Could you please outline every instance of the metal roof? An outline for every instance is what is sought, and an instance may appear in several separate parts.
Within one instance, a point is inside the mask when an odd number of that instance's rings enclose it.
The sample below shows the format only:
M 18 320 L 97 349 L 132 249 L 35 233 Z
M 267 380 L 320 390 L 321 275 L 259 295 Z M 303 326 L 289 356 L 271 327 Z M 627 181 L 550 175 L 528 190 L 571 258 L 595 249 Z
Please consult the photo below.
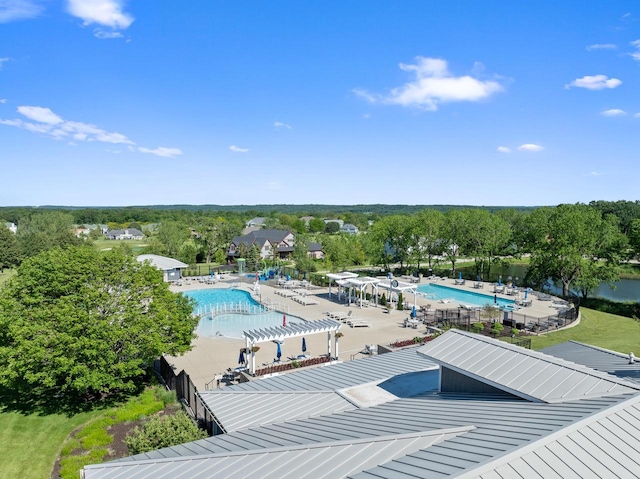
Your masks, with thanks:
M 280 340 L 312 334 L 325 332 L 338 331 L 342 325 L 341 323 L 330 319 L 319 319 L 321 320 L 307 321 L 299 323 L 293 323 L 286 326 L 281 326 L 243 331 L 243 336 L 252 344 L 269 341 Z
M 636 392 L 640 391 L 640 385 L 631 381 L 627 381 L 577 364 L 480 335 L 456 330 L 450 330 L 419 349 L 419 353 L 443 366 L 477 380 L 525 399 L 546 402 L 559 402 L 585 398 Z
M 591 477 L 596 478 L 640 478 L 640 396 L 636 395 L 631 399 L 602 412 L 591 416 L 560 431 L 535 442 L 524 448 L 485 465 L 475 470 L 457 477 L 461 479 L 487 479 L 511 477 L 530 479 L 562 479 Z
M 356 406 L 338 394 L 330 391 L 262 392 L 227 391 L 223 390 L 204 392 L 199 395 L 210 409 L 226 432 L 230 432 L 245 428 L 296 419 L 323 415 L 355 409 Z
M 570 341 L 543 349 L 541 352 L 570 361 L 604 372 L 620 377 L 640 382 L 640 359 L 636 359 L 633 364 L 629 364 L 629 355 L 620 353 L 606 349 L 574 341 Z
M 278 376 L 250 381 L 225 388 L 229 391 L 334 391 L 358 385 L 382 380 L 406 373 L 437 369 L 436 365 L 431 361 L 417 354 L 417 348 L 410 348 L 400 351 L 362 358 L 347 362 L 340 363 L 304 370 Z
M 180 460 L 155 460 L 149 461 L 110 463 L 84 467 L 84 479 L 111 479 L 135 477 L 147 477 L 156 479 L 181 477 L 198 478 L 222 477 L 229 478 L 246 478 L 254 475 L 263 479 L 288 479 L 345 477 L 371 467 L 415 452 L 448 439 L 464 434 L 474 427 L 462 427 L 449 429 L 389 436 L 363 440 L 337 441 L 328 443 L 271 449 L 267 451 L 245 451 L 184 458 Z M 304 461 L 299 460 L 304 454 Z
M 164 271 L 174 269 L 180 268 L 184 268 L 188 267 L 188 265 L 180 261 L 171 258 L 153 254 L 143 254 L 136 257 L 139 262 L 143 262 L 147 260 L 154 266 L 159 269 Z

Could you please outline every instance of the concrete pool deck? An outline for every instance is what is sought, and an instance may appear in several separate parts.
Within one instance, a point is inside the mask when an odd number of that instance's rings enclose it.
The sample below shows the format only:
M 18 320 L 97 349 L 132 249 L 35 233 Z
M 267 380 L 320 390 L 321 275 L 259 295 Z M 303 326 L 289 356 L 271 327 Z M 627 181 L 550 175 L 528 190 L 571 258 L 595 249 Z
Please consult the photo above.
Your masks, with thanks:
M 345 324 L 339 329 L 344 335 L 339 341 L 339 360 L 346 361 L 356 357 L 364 357 L 361 353 L 368 344 L 388 344 L 397 340 L 411 339 L 426 334 L 426 326 L 421 325 L 416 329 L 402 327 L 405 319 L 409 316 L 409 311 L 401 311 L 395 310 L 387 313 L 385 308 L 371 306 L 361 308 L 353 303 L 349 306 L 343 303 L 338 302 L 335 294 L 328 300 L 328 288 L 311 286 L 307 294 L 315 296 L 318 304 L 302 305 L 291 299 L 275 294 L 281 289 L 260 283 L 260 300 L 283 305 L 288 309 L 286 314 L 310 321 L 326 318 L 326 312 L 343 311 L 352 311 L 352 316 L 369 322 L 371 327 L 352 328 Z M 228 368 L 236 368 L 240 349 L 245 346 L 244 340 L 221 337 L 210 338 L 198 336 L 193 342 L 193 349 L 182 356 L 174 357 L 167 355 L 167 359 L 177 372 L 184 369 L 198 389 L 204 392 L 206 384 L 212 382 L 217 374 L 223 374 Z M 241 290 L 251 291 L 253 285 L 248 279 L 231 276 L 227 279 L 211 285 L 195 281 L 181 286 L 172 285 L 170 289 L 175 292 L 216 288 L 228 288 L 234 286 Z M 553 315 L 558 311 L 551 306 L 552 301 L 541 301 L 530 295 L 532 305 L 518 311 L 534 319 Z M 305 336 L 308 355 L 319 356 L 327 353 L 327 337 L 325 333 Z M 256 354 L 256 367 L 272 363 L 276 354 L 276 345 L 271 343 L 261 343 L 261 348 Z M 446 279 L 435 282 L 437 284 L 493 296 L 493 286 L 485 283 L 484 290 L 473 289 L 473 282 L 463 285 L 455 285 L 453 280 Z M 282 347 L 282 358 L 301 354 L 301 338 L 286 340 Z M 441 303 L 418 296 L 416 300 L 417 307 L 430 304 L 432 309 L 459 309 L 459 303 Z M 413 294 L 407 294 L 405 300 L 413 305 Z M 514 299 L 514 297 L 498 294 L 501 298 Z M 423 279 L 422 284 L 433 282 Z

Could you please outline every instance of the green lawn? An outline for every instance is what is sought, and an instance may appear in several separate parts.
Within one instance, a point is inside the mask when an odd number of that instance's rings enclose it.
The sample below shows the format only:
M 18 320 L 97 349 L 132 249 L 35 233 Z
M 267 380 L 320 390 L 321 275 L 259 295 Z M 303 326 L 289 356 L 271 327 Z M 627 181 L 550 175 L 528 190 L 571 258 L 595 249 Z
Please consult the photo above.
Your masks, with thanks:
M 4 272 L 0 272 L 0 286 L 4 283 L 12 276 L 16 273 L 16 269 L 5 269 Z
M 538 336 L 532 338 L 532 349 L 540 349 L 569 340 L 573 340 L 584 343 L 627 354 L 632 351 L 640 355 L 640 323 L 629 318 L 601 312 L 581 307 L 581 320 L 579 325 L 560 331 Z
M 102 239 L 98 240 L 94 240 L 94 246 L 100 251 L 104 251 L 109 250 L 118 246 L 121 244 L 124 244 L 132 248 L 134 252 L 139 253 L 144 247 L 148 245 L 147 240 L 111 240 Z
M 8 412 L 1 412 L 0 419 L 0 476 L 7 479 L 47 479 L 51 477 L 52 469 L 63 443 L 71 432 L 100 412 L 83 413 L 68 417 L 64 415 L 40 415 L 34 414 L 26 416 L 20 413 Z

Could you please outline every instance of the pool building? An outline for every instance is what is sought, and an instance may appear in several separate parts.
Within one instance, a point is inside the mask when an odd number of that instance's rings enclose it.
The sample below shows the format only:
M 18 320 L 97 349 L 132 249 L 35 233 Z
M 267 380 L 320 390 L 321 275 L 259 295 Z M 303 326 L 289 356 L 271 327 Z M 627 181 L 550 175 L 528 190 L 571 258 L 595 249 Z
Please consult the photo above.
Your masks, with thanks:
M 573 342 L 554 346 L 545 354 L 467 332 L 450 330 L 423 346 L 244 383 L 199 394 L 219 421 L 221 434 L 205 439 L 101 464 L 86 466 L 81 473 L 84 479 L 210 477 L 241 478 L 250 477 L 273 478 L 463 478 L 467 479 L 534 478 L 640 478 L 640 366 L 625 355 Z

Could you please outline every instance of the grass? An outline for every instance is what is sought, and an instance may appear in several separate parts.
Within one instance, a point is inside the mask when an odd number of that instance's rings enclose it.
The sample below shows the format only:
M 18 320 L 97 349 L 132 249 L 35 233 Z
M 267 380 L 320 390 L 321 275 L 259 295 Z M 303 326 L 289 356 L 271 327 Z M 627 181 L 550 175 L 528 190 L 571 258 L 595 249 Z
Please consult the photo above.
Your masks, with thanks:
M 143 248 L 147 246 L 148 244 L 146 240 L 112 240 L 100 239 L 98 240 L 94 240 L 94 246 L 100 251 L 106 251 L 114 248 L 122 244 L 129 246 L 135 252 L 141 252 Z
M 0 468 L 2 478 L 41 479 L 50 477 L 55 461 L 66 438 L 78 427 L 100 414 L 99 410 L 88 413 L 81 413 L 70 417 L 63 415 L 40 415 L 34 414 L 26 416 L 16 412 L 0 412 L 0 445 Z
M 112 424 L 140 419 L 161 410 L 172 399 L 152 388 L 116 407 L 91 411 L 68 416 L 61 414 L 34 414 L 26 415 L 18 412 L 0 411 L 0 477 L 10 479 L 42 479 L 50 477 L 56 460 L 60 454 L 63 458 L 62 467 L 63 477 L 79 478 L 79 470 L 86 464 L 101 462 L 112 439 L 105 429 Z M 79 456 L 70 454 L 81 447 L 85 455 Z M 71 437 L 71 433 L 77 430 L 75 437 Z
M 640 323 L 632 319 L 581 307 L 581 323 L 572 328 L 542 335 L 532 338 L 532 349 L 541 349 L 570 340 L 573 340 L 626 354 L 632 351 L 640 353 Z
M 6 269 L 2 272 L 0 272 L 0 286 L 5 283 L 8 279 L 14 275 L 15 275 L 16 271 L 15 269 Z

